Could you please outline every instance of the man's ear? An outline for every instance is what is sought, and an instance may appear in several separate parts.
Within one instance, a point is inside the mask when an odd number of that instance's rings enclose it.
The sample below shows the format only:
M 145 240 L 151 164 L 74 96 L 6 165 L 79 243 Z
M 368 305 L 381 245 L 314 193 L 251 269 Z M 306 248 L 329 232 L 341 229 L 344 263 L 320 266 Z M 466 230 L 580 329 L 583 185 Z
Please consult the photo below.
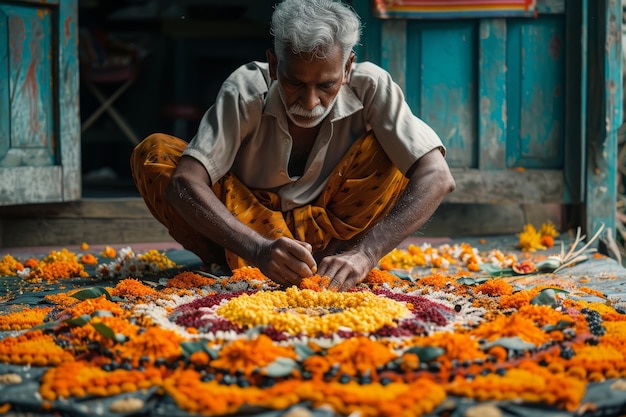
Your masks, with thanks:
M 271 49 L 267 49 L 266 51 L 266 55 L 267 61 L 269 65 L 270 76 L 272 80 L 277 80 L 277 72 L 278 60 L 273 50 Z
M 348 83 L 353 62 L 354 62 L 356 55 L 354 52 L 351 52 L 346 62 L 344 71 L 344 76 L 343 83 L 341 84 L 346 84 Z

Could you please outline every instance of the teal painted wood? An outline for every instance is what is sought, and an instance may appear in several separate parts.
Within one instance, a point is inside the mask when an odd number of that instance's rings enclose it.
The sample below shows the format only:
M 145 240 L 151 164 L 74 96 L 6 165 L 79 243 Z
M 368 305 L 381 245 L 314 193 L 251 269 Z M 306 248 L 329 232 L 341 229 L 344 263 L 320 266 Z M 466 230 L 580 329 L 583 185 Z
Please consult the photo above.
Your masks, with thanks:
M 446 158 L 451 167 L 468 168 L 476 168 L 478 159 L 477 114 L 477 42 L 478 34 L 476 21 L 466 20 L 446 23 L 411 21 L 411 25 L 419 26 L 421 31 L 420 46 L 421 55 L 419 61 L 407 63 L 409 74 L 419 67 L 421 72 L 421 80 L 411 78 L 412 82 L 417 82 L 420 88 L 420 107 L 417 111 L 418 115 L 432 127 L 441 137 L 447 148 Z
M 9 113 L 3 116 L 10 118 L 10 146 L 5 156 L 3 167 L 7 163 L 21 165 L 32 165 L 41 166 L 56 164 L 52 140 L 52 133 L 55 128 L 53 114 L 54 109 L 52 83 L 52 43 L 51 10 L 47 8 L 17 5 L 1 5 L 0 10 L 7 20 L 8 50 L 8 72 L 3 73 L 3 77 L 8 77 L 10 90 Z
M 616 179 L 617 167 L 617 131 L 622 122 L 622 49 L 621 42 L 622 8 L 621 0 L 599 0 L 589 3 L 588 103 L 587 136 L 585 211 L 586 217 L 584 226 L 588 235 L 594 232 L 603 224 L 610 230 L 614 231 L 617 195 Z
M 381 66 L 387 70 L 402 89 L 406 92 L 406 35 L 406 28 L 407 22 L 404 20 L 387 20 L 382 23 L 381 29 L 382 37 Z
M 365 13 L 371 5 L 369 0 L 355 0 L 354 4 L 368 23 L 363 39 L 369 59 L 382 65 L 395 66 L 393 72 L 406 71 L 401 78 L 409 104 L 414 112 L 436 128 L 449 148 L 448 159 L 452 167 L 467 169 L 467 183 L 482 187 L 510 177 L 511 168 L 524 168 L 529 172 L 545 172 L 562 183 L 561 192 L 549 201 L 580 205 L 581 216 L 569 220 L 583 224 L 589 231 L 601 223 L 614 224 L 616 164 L 616 130 L 622 121 L 621 94 L 621 3 L 616 0 L 591 1 L 587 0 L 540 0 L 538 4 L 539 15 L 533 19 L 512 19 L 406 20 L 406 36 L 393 32 L 393 38 L 402 39 L 400 51 L 385 51 L 397 44 L 388 37 L 392 32 L 379 29 L 388 23 Z M 465 98 L 471 96 L 471 88 L 476 88 L 474 107 L 477 143 L 471 134 L 461 136 L 463 144 L 454 142 L 456 138 L 450 135 L 450 121 L 447 114 L 464 112 Z M 477 36 L 451 59 L 444 59 L 448 43 L 453 41 L 460 24 L 475 24 Z M 464 85 L 466 96 L 453 100 L 456 83 Z M 468 78 L 454 72 L 457 67 L 475 73 Z M 446 97 L 448 109 L 438 106 L 436 97 Z M 478 157 L 474 160 L 469 149 L 473 146 Z M 388 58 L 376 61 L 377 54 Z M 505 181 L 497 184 L 496 188 L 505 185 Z M 473 169 L 477 181 L 471 179 Z
M 507 110 L 508 118 L 507 141 L 507 166 L 544 169 L 559 169 L 563 168 L 565 90 L 564 41 L 564 19 L 562 15 L 555 16 L 550 15 L 531 20 L 512 20 L 508 22 L 507 47 Z
M 506 168 L 507 113 L 506 75 L 507 71 L 506 54 L 507 25 L 505 19 L 480 20 L 479 55 L 478 67 L 482 69 L 479 73 L 479 95 L 477 104 L 479 108 L 479 157 L 478 168 L 482 170 L 493 170 Z
M 77 36 L 78 21 L 77 0 L 50 1 L 15 0 L 0 2 L 0 39 L 6 47 L 0 53 L 0 134 L 0 205 L 69 201 L 80 199 L 80 132 L 79 128 Z

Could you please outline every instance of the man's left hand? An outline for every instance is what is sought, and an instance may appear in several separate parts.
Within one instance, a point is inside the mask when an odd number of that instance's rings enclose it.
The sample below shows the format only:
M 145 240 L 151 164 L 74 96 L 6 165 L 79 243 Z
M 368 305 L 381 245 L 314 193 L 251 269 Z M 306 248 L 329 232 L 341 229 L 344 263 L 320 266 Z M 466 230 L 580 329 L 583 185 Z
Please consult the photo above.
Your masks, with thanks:
M 317 274 L 321 276 L 326 276 L 330 278 L 330 288 L 336 289 L 340 291 L 344 291 L 352 288 L 359 284 L 367 275 L 371 269 L 375 267 L 376 262 L 371 259 L 363 252 L 353 250 L 325 257 L 319 262 Z

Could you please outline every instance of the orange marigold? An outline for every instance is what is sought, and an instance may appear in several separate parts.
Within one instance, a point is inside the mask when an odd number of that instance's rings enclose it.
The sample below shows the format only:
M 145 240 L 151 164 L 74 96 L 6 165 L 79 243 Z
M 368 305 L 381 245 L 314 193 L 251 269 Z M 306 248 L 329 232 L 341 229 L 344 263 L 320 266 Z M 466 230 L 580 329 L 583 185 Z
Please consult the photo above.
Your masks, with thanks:
M 79 317 L 86 314 L 89 315 L 98 310 L 106 310 L 116 315 L 123 316 L 129 313 L 116 303 L 107 299 L 104 294 L 102 296 L 95 298 L 87 299 L 67 308 L 65 312 L 69 313 L 72 317 Z
M 130 278 L 119 281 L 117 285 L 111 290 L 111 295 L 116 296 L 130 296 L 139 298 L 144 297 L 156 296 L 157 292 L 155 289 L 144 284 L 140 280 Z
M 391 284 L 402 282 L 402 280 L 396 276 L 385 270 L 375 268 L 370 271 L 365 278 L 364 283 L 372 285 L 378 285 L 386 283 Z
M 252 280 L 266 281 L 269 280 L 258 268 L 252 267 L 241 267 L 243 268 L 238 268 L 232 271 L 233 272 L 232 276 L 227 281 L 238 281 L 243 280 L 247 281 Z
M 513 292 L 513 287 L 506 281 L 502 279 L 490 279 L 481 284 L 477 285 L 475 291 L 477 293 L 482 293 L 491 296 L 511 295 Z
M 166 287 L 171 288 L 189 289 L 198 287 L 214 285 L 216 282 L 216 280 L 212 278 L 202 276 L 202 275 L 189 271 L 185 271 L 176 275 L 172 278 L 167 281 Z
M 121 357 L 129 357 L 136 366 L 142 356 L 147 356 L 152 361 L 159 358 L 163 358 L 167 360 L 173 360 L 179 358 L 182 353 L 180 343 L 185 339 L 176 332 L 158 327 L 150 327 L 143 333 L 131 339 L 118 347 Z
M 84 278 L 90 275 L 84 270 L 84 266 L 76 261 L 56 260 L 58 261 L 45 262 L 41 262 L 37 268 L 31 270 L 27 280 L 32 281 L 55 281 L 60 279 L 79 278 Z
M 109 246 L 105 246 L 104 250 L 101 252 L 101 256 L 103 257 L 110 258 L 114 258 L 117 256 L 117 252 L 114 248 Z
M 4 331 L 13 330 L 21 330 L 30 328 L 37 325 L 42 324 L 46 316 L 52 309 L 49 307 L 37 307 L 33 308 L 28 308 L 21 311 L 13 312 L 8 314 L 0 315 L 0 330 Z
M 85 254 L 81 256 L 80 261 L 81 263 L 89 265 L 96 265 L 98 262 L 97 258 L 92 254 Z
M 296 359 L 297 356 L 293 349 L 275 344 L 268 336 L 262 334 L 255 339 L 251 340 L 239 339 L 223 347 L 219 353 L 219 357 L 211 362 L 212 367 L 229 370 L 232 374 L 238 371 L 250 376 L 256 369 L 265 367 L 280 357 Z
M 304 278 L 301 282 L 299 286 L 300 289 L 307 289 L 315 291 L 322 291 L 328 289 L 330 282 L 330 278 L 326 276 L 315 275 L 310 277 Z
M 6 254 L 0 261 L 0 276 L 13 276 L 17 275 L 17 272 L 23 270 L 24 266 L 19 262 L 15 258 L 9 254 Z
M 373 341 L 366 337 L 355 337 L 344 341 L 328 350 L 326 354 L 326 360 L 332 363 L 340 363 L 342 372 L 353 376 L 359 374 L 363 374 L 369 370 L 374 370 L 388 363 L 398 357 L 395 353 L 385 345 Z

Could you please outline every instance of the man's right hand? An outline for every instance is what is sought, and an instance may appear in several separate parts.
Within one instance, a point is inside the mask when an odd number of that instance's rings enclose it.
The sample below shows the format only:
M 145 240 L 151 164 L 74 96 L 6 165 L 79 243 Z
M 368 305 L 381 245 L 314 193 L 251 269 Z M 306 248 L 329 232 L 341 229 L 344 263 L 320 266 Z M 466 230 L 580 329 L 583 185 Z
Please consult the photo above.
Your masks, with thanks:
M 273 281 L 281 285 L 286 286 L 299 285 L 303 278 L 309 277 L 315 274 L 317 270 L 317 266 L 312 254 L 312 248 L 310 244 L 285 237 L 282 237 L 275 240 L 268 240 L 261 247 L 253 261 L 261 271 L 265 275 Z

